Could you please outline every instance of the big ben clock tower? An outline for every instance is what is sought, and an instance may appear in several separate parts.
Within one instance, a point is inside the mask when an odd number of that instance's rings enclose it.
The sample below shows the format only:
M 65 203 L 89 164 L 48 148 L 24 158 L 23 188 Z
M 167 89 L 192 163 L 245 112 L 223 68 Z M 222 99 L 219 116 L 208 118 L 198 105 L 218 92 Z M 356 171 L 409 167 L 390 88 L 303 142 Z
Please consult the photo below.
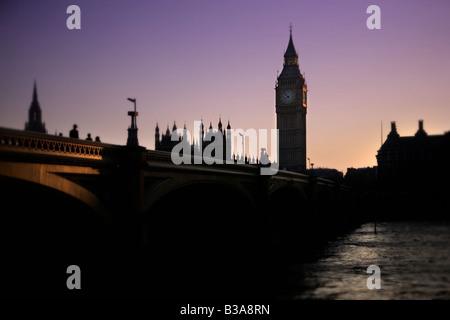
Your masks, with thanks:
M 307 103 L 307 87 L 305 79 L 300 72 L 298 61 L 298 55 L 295 49 L 292 38 L 292 28 L 291 28 L 288 46 L 284 55 L 284 63 L 282 73 L 278 76 L 275 89 L 276 93 L 277 128 L 279 131 L 279 169 L 305 173 L 306 171 L 306 125 Z

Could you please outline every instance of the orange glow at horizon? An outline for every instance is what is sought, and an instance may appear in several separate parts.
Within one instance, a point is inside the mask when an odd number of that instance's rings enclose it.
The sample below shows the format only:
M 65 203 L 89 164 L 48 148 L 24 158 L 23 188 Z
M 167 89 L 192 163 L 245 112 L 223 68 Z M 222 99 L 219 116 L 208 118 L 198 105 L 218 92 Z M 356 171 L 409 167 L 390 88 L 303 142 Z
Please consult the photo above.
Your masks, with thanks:
M 377 4 L 382 8 L 382 30 L 368 30 L 366 26 L 366 5 L 357 0 L 339 2 L 231 1 L 215 2 L 200 0 L 193 3 L 184 1 L 137 1 L 129 6 L 119 2 L 108 3 L 105 14 L 105 2 L 80 0 L 76 3 L 82 8 L 82 30 L 66 30 L 64 3 L 31 3 L 26 11 L 13 1 L 4 8 L 0 35 L 3 45 L 0 54 L 0 127 L 23 129 L 32 97 L 33 81 L 37 81 L 38 98 L 48 133 L 68 135 L 74 123 L 78 124 L 81 140 L 89 133 L 106 143 L 126 145 L 129 104 L 126 97 L 136 97 L 139 115 L 137 119 L 139 144 L 154 150 L 156 122 L 162 132 L 175 121 L 180 128 L 185 123 L 192 134 L 194 121 L 202 119 L 207 127 L 211 121 L 215 130 L 220 116 L 225 125 L 229 119 L 232 129 L 276 129 L 276 123 L 274 87 L 278 72 L 283 68 L 283 55 L 289 41 L 289 23 L 292 22 L 292 37 L 299 56 L 300 72 L 305 75 L 308 88 L 307 131 L 307 157 L 315 167 L 335 168 L 345 173 L 348 167 L 376 166 L 376 152 L 380 148 L 381 121 L 385 140 L 392 121 L 396 121 L 400 136 L 412 136 L 417 130 L 417 121 L 422 119 L 427 134 L 442 134 L 450 129 L 450 43 L 448 39 L 450 2 L 437 1 L 432 4 L 423 0 L 397 1 L 379 0 Z M 270 146 L 266 152 L 273 158 Z

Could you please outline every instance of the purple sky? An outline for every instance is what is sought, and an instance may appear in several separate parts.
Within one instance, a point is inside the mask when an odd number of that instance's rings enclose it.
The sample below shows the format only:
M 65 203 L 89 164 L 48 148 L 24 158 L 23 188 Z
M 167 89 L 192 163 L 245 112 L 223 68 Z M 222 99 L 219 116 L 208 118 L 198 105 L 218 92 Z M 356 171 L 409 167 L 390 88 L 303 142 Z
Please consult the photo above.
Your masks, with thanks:
M 380 145 L 380 122 L 384 127 L 384 137 L 388 132 L 390 121 L 396 121 L 399 135 L 413 135 L 417 129 L 417 121 L 423 118 L 425 130 L 430 134 L 441 134 L 450 129 L 450 18 L 450 0 L 374 0 L 267 1 L 261 0 L 95 1 L 74 0 L 34 1 L 7 0 L 0 3 L 0 126 L 23 130 L 32 97 L 33 80 L 37 80 L 39 100 L 48 132 L 52 134 L 57 131 L 67 136 L 73 124 L 77 122 L 81 139 L 90 133 L 108 143 L 125 144 L 130 120 L 126 113 L 133 108 L 127 97 L 137 98 L 139 143 L 150 149 L 154 149 L 154 130 L 157 120 L 162 131 L 175 120 L 180 128 L 186 122 L 187 128 L 192 130 L 194 120 L 212 121 L 215 128 L 220 114 L 224 123 L 229 119 L 233 128 L 275 129 L 275 83 L 277 72 L 282 70 L 283 56 L 289 40 L 289 23 L 293 23 L 293 40 L 299 55 L 300 70 L 305 73 L 309 91 L 309 104 L 307 120 L 307 155 L 317 167 L 332 167 L 346 172 L 346 167 L 376 166 L 376 153 Z M 81 30 L 68 30 L 66 9 L 71 3 L 81 7 Z M 381 30 L 368 30 L 366 9 L 371 3 L 381 7 Z

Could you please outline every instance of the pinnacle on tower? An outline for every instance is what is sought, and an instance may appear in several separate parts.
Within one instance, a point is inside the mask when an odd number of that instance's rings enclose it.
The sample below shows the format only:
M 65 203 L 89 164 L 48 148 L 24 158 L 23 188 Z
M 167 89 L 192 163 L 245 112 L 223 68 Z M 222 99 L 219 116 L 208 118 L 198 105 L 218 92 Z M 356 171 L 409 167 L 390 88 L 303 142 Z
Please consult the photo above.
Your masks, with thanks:
M 277 79 L 298 77 L 300 75 L 300 71 L 298 61 L 298 54 L 294 46 L 293 41 L 292 32 L 292 28 L 291 26 L 288 45 L 284 55 L 284 60 L 283 69 L 280 75 L 278 76 L 277 74 Z
M 221 117 L 219 117 L 218 128 L 218 129 L 221 133 L 223 130 L 222 126 Z
M 298 57 L 298 55 L 295 49 L 292 38 L 292 23 L 290 26 L 290 36 L 288 46 L 284 55 L 285 59 L 287 57 Z

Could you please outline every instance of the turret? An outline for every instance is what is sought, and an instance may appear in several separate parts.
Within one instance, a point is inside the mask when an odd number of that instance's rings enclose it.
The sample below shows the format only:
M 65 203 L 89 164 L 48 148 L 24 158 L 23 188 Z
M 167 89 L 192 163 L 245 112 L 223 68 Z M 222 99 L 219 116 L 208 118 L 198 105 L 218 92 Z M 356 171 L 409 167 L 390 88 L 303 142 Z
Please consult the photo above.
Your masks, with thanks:
M 222 133 L 223 133 L 222 122 L 221 123 L 221 119 L 219 116 L 218 130 Z
M 160 146 L 160 133 L 158 123 L 156 123 L 155 134 L 155 150 L 157 150 Z

